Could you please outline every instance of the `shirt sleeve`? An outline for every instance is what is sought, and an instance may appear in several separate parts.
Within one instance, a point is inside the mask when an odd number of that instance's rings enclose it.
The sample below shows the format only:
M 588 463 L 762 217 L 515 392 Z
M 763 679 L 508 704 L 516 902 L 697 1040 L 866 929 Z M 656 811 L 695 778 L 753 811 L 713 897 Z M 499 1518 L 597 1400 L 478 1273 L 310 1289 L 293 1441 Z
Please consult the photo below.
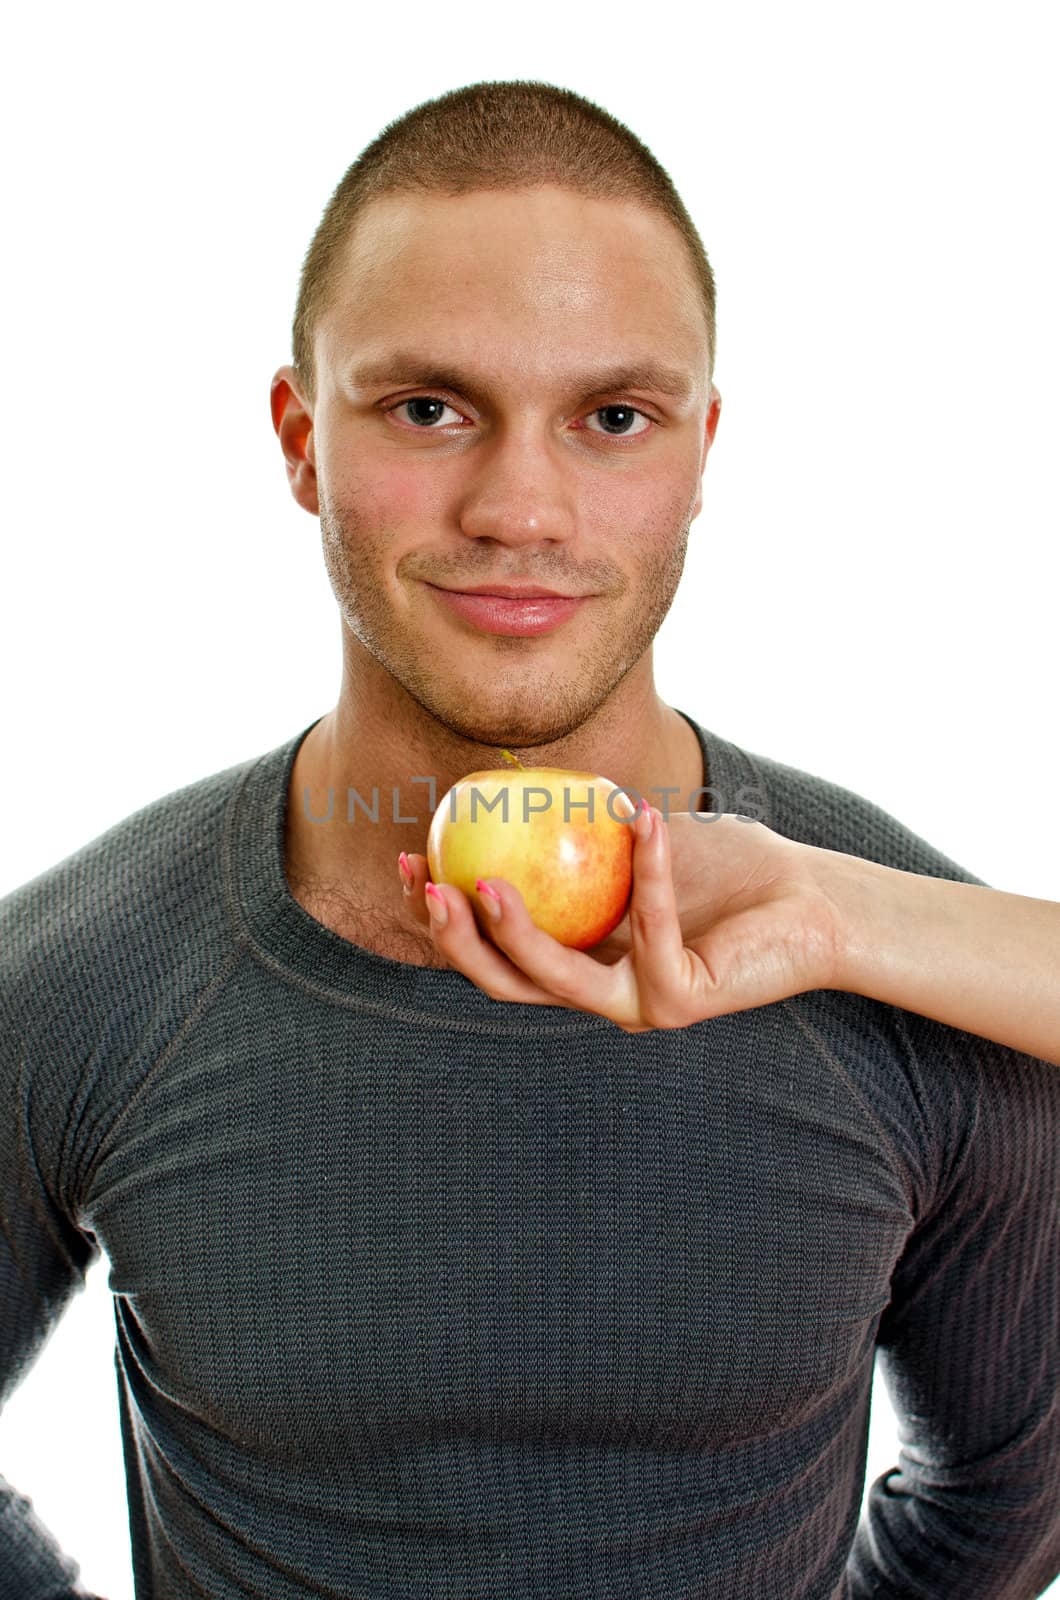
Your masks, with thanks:
M 877 1358 L 899 1422 L 899 1463 L 873 1482 L 846 1569 L 850 1600 L 1034 1600 L 1060 1571 L 1060 1070 L 1043 1061 L 903 1012 L 918 1062 L 917 1092 L 926 1129 L 934 1129 L 935 1153 L 926 1156 L 918 1176 L 917 1222 L 891 1278 L 891 1298 L 878 1327 Z
M 54 1127 L 47 1085 L 34 1084 L 10 1015 L 0 1007 L 0 1403 L 1 1407 L 35 1361 L 73 1295 L 84 1286 L 86 1272 L 100 1251 L 95 1239 L 75 1226 L 53 1191 L 47 1169 L 59 1163 L 48 1160 L 48 1151 L 62 1149 L 62 1127 Z M 80 1567 L 61 1548 L 36 1515 L 31 1501 L 0 1475 L 0 1600 L 72 1600 L 87 1593 L 78 1583 Z

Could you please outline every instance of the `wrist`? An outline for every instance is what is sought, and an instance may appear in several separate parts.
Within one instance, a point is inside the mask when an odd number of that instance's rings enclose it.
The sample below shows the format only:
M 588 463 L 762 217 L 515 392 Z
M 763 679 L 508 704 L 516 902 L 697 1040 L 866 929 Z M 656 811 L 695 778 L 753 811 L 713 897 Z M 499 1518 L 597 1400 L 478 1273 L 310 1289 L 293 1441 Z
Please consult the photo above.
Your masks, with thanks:
M 820 847 L 806 846 L 811 855 L 811 868 L 817 887 L 829 906 L 832 926 L 832 972 L 829 988 L 871 996 L 879 985 L 881 970 L 892 959 L 900 923 L 901 881 L 905 874 L 859 857 Z

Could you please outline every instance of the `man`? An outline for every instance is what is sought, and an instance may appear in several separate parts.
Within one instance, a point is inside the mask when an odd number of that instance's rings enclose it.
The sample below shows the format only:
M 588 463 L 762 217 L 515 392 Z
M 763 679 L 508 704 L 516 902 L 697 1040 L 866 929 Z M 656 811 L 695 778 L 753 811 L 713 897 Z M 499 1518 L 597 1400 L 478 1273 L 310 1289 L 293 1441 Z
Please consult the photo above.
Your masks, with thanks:
M 5 1380 L 17 1381 L 101 1248 L 110 1259 L 137 1596 L 491 1597 L 1023 1597 L 1039 1593 L 1059 1565 L 1055 1191 L 1060 1075 L 1044 1063 L 859 996 L 823 988 L 686 1027 L 632 1031 L 578 1010 L 495 1000 L 449 964 L 401 896 L 394 858 L 424 847 L 432 797 L 509 747 L 529 763 L 600 772 L 637 793 L 678 795 L 676 806 L 760 816 L 781 833 L 920 873 L 977 881 L 859 796 L 726 742 L 658 699 L 650 647 L 675 593 L 721 404 L 713 383 L 713 279 L 681 203 L 648 151 L 597 107 L 545 84 L 482 84 L 441 97 L 387 128 L 340 183 L 305 262 L 292 363 L 275 376 L 272 412 L 295 499 L 319 521 L 342 624 L 343 677 L 337 706 L 278 749 L 150 805 L 4 901 L 3 1204 L 0 1244 Z M 12 1489 L 0 1503 L 0 1595 L 34 1600 L 74 1593 L 74 1569 Z M 902 1464 L 873 1485 L 869 1521 L 858 1527 L 874 1356 L 880 1349 L 903 1427 Z M 574 607 L 461 600 L 501 585 L 578 598 Z M 708 829 L 675 829 L 674 880 L 690 873 Z

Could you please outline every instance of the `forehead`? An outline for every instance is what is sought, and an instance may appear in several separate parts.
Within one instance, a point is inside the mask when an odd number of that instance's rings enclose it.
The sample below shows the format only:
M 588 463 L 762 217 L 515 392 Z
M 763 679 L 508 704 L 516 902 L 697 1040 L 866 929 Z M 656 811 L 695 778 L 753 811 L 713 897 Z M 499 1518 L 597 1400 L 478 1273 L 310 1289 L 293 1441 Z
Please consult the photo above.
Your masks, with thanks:
M 631 202 L 591 199 L 555 185 L 528 191 L 486 191 L 457 196 L 390 195 L 368 204 L 345 247 L 336 286 L 317 330 L 325 363 L 393 334 L 406 346 L 410 338 L 492 341 L 500 360 L 505 349 L 599 351 L 601 340 L 616 354 L 626 342 L 680 359 L 695 370 L 708 364 L 705 322 L 694 274 L 683 239 L 667 218 Z

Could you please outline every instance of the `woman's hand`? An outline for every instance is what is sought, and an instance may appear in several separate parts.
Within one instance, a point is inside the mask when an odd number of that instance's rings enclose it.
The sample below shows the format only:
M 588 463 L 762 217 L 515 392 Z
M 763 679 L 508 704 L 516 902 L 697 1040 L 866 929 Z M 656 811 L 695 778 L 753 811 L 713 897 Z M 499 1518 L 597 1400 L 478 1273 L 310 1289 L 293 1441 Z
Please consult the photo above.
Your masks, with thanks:
M 578 1009 L 609 1018 L 627 1032 L 684 1027 L 703 1019 L 766 1004 L 812 988 L 840 987 L 842 916 L 828 888 L 840 857 L 788 839 L 754 820 L 730 814 L 677 812 L 667 824 L 656 809 L 645 808 L 634 823 L 633 884 L 628 913 L 609 937 L 589 953 L 566 948 L 532 923 L 518 889 L 500 877 L 483 880 L 496 892 L 500 915 L 483 937 L 466 896 L 451 884 L 435 885 L 428 896 L 429 869 L 424 855 L 406 856 L 411 879 L 403 882 L 408 911 L 431 935 L 444 958 L 494 999 Z M 444 914 L 431 918 L 431 900 Z

